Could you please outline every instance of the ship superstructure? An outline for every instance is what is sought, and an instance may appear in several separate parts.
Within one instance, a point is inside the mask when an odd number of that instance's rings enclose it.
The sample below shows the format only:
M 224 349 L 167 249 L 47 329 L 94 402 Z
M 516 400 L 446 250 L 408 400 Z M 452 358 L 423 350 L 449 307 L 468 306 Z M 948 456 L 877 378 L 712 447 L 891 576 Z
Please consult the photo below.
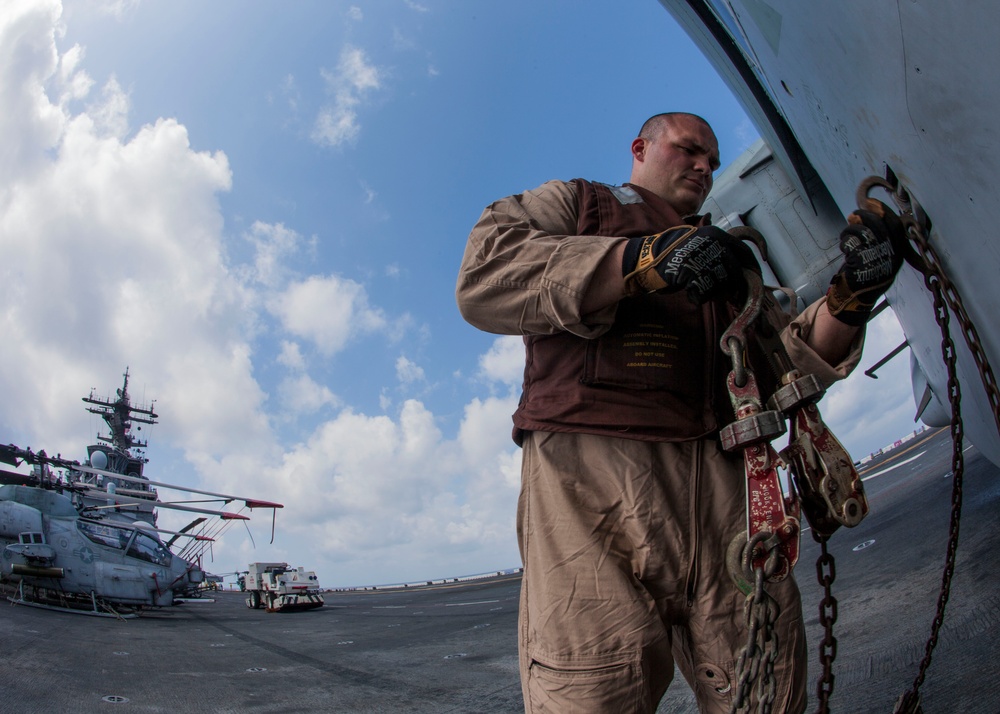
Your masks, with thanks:
M 128 510 L 128 521 L 142 520 L 156 526 L 156 513 L 157 491 L 143 475 L 143 469 L 148 460 L 143 451 L 148 445 L 148 440 L 141 439 L 134 433 L 142 429 L 138 424 L 152 425 L 157 423 L 158 416 L 154 410 L 155 403 L 134 404 L 128 390 L 130 373 L 126 368 L 122 387 L 117 389 L 115 399 L 98 397 L 93 390 L 82 400 L 89 405 L 86 410 L 103 418 L 109 430 L 109 435 L 97 434 L 97 443 L 87 446 L 87 465 L 106 473 L 98 474 L 71 469 L 66 474 L 70 482 L 93 487 L 80 496 L 82 507 L 98 508 L 109 505 L 109 500 L 95 492 L 100 489 L 106 493 L 136 499 L 135 507 Z M 108 473 L 122 475 L 128 479 L 118 479 Z

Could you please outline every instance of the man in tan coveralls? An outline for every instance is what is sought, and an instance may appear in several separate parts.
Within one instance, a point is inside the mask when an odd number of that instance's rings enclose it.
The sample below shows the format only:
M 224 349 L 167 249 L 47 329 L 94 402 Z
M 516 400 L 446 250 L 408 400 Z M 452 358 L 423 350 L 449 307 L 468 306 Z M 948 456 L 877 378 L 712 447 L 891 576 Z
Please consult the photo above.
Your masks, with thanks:
M 501 199 L 486 209 L 469 237 L 457 286 L 457 302 L 466 321 L 488 332 L 525 336 L 526 364 L 522 397 L 514 418 L 514 438 L 523 448 L 522 487 L 518 509 L 518 536 L 524 567 L 519 628 L 521 677 L 526 712 L 654 712 L 672 678 L 675 662 L 693 689 L 702 712 L 728 712 L 734 692 L 736 660 L 746 641 L 743 600 L 725 567 L 726 546 L 746 527 L 743 457 L 722 451 L 717 431 L 733 420 L 724 384 L 729 367 L 717 345 L 745 289 L 742 268 L 760 269 L 747 246 L 695 214 L 710 191 L 719 160 L 717 139 L 707 123 L 695 115 L 675 113 L 651 117 L 631 144 L 633 167 L 629 183 L 617 187 L 582 180 L 549 182 L 532 191 Z M 895 226 L 872 214 L 857 212 L 841 237 L 846 260 L 826 295 L 791 322 L 784 316 L 782 339 L 795 366 L 829 384 L 846 376 L 860 360 L 864 322 L 900 266 L 889 242 Z M 792 576 L 767 588 L 779 604 L 776 712 L 801 712 L 805 706 L 806 655 L 799 593 Z

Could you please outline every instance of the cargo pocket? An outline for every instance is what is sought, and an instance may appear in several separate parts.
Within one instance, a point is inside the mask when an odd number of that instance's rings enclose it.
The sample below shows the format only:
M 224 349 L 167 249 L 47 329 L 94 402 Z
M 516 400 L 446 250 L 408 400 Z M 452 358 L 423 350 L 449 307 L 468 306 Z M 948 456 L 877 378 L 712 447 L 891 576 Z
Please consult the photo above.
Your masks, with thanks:
M 599 655 L 574 657 L 571 662 L 556 662 L 532 659 L 528 672 L 527 694 L 530 714 L 595 713 L 636 714 L 650 711 L 639 657 L 619 654 L 612 657 Z

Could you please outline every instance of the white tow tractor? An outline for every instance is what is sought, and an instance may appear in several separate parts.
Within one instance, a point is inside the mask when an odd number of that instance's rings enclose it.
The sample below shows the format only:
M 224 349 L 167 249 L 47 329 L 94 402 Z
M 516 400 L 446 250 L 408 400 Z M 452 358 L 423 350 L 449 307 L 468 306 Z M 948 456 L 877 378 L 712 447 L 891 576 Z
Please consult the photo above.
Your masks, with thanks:
M 246 603 L 248 608 L 257 609 L 263 607 L 269 612 L 285 612 L 318 608 L 324 605 L 316 574 L 312 571 L 305 571 L 302 567 L 292 568 L 286 563 L 259 562 L 249 564 L 249 569 L 245 576 Z

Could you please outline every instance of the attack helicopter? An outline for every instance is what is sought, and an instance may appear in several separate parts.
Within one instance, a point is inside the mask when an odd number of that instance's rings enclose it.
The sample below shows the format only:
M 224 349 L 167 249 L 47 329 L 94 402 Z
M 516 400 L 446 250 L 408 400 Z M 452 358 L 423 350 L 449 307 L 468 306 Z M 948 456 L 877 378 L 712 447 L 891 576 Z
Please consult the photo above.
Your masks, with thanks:
M 159 500 L 157 487 L 206 496 L 224 505 L 241 501 L 242 509 L 269 508 L 274 514 L 283 504 L 218 493 L 148 479 L 141 473 L 148 460 L 138 451 L 148 444 L 131 437 L 132 421 L 156 424 L 154 409 L 134 405 L 128 394 L 128 370 L 115 400 L 85 397 L 91 412 L 100 415 L 109 426 L 110 436 L 97 435 L 99 443 L 90 445 L 85 464 L 10 445 L 0 445 L 0 461 L 14 466 L 31 465 L 30 474 L 0 469 L 0 579 L 16 588 L 11 603 L 116 617 L 133 615 L 143 608 L 175 605 L 181 598 L 197 595 L 207 577 L 201 563 L 209 547 L 234 522 L 250 520 L 243 512 L 211 509 Z M 157 510 L 161 508 L 199 514 L 191 523 L 177 531 L 157 527 Z

